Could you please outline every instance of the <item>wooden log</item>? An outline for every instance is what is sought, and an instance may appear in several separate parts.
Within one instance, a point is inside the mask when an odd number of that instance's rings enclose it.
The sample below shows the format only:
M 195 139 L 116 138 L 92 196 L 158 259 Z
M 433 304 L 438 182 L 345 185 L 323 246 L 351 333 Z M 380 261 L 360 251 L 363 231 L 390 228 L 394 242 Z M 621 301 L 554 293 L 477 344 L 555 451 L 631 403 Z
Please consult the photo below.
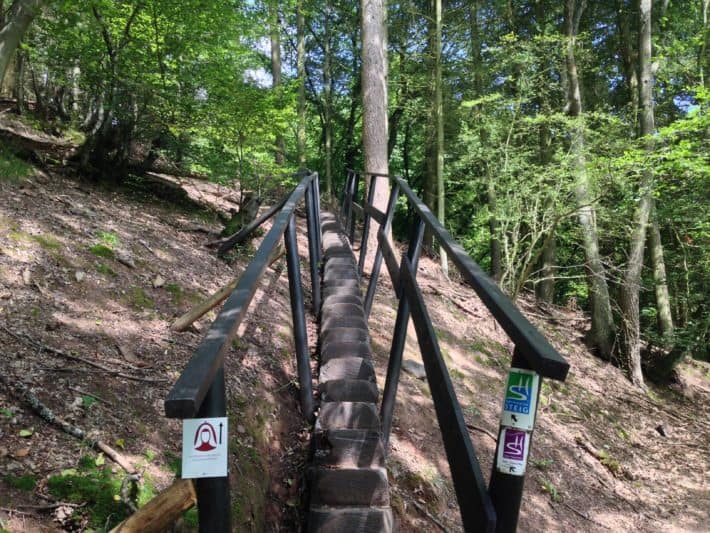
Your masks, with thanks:
M 175 482 L 165 490 L 156 496 L 132 515 L 113 529 L 110 533 L 148 533 L 164 531 L 173 523 L 187 510 L 196 505 L 196 494 L 192 480 L 182 479 Z
M 237 244 L 238 244 L 248 237 L 253 231 L 271 217 L 282 208 L 289 196 L 285 196 L 282 200 L 248 225 L 226 239 L 209 243 L 209 245 L 219 245 L 218 255 L 222 256 Z
M 212 309 L 228 298 L 231 293 L 235 288 L 240 278 L 236 278 L 229 283 L 221 288 L 216 292 L 181 316 L 172 324 L 171 329 L 174 331 L 185 331 L 190 325 Z M 280 244 L 274 251 L 271 256 L 270 265 L 277 261 L 281 256 L 285 254 L 284 244 Z

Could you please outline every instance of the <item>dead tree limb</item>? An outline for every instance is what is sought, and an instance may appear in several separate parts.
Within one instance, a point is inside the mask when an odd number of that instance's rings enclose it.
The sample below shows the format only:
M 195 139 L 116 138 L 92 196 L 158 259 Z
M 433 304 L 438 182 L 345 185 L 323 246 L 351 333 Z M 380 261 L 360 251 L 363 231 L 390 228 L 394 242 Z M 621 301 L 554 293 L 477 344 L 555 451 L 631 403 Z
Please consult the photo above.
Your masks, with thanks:
M 0 328 L 18 340 L 28 343 L 37 349 L 58 355 L 69 360 L 82 363 L 122 378 L 138 381 L 151 382 L 157 383 L 167 381 L 166 379 L 158 378 L 146 378 L 123 373 L 93 361 L 67 353 L 62 350 L 45 345 L 37 341 L 26 335 L 15 333 L 0 323 Z M 139 369 L 136 366 L 131 368 Z
M 196 494 L 192 480 L 186 479 L 176 480 L 172 485 L 152 499 L 135 513 L 111 531 L 111 533 L 131 533 L 135 532 L 150 533 L 164 531 L 179 518 L 181 514 L 196 504 Z
M 278 204 L 276 204 L 259 217 L 257 218 L 247 226 L 243 228 L 236 233 L 226 238 L 208 243 L 209 247 L 219 246 L 218 255 L 222 256 L 237 244 L 242 242 L 258 227 L 280 210 L 286 202 L 288 197 L 284 197 Z
M 71 424 L 58 416 L 34 395 L 29 388 L 22 382 L 16 379 L 11 381 L 6 374 L 0 374 L 0 380 L 6 387 L 9 391 L 22 400 L 39 416 L 48 423 L 59 428 L 66 433 L 78 439 L 88 443 L 91 447 L 102 452 L 109 458 L 130 474 L 134 474 L 138 471 L 125 457 L 102 441 L 89 438 L 84 430 Z
M 172 324 L 171 329 L 174 331 L 184 331 L 193 323 L 205 314 L 210 310 L 226 300 L 235 288 L 240 278 L 236 278 L 229 283 L 181 316 Z M 272 264 L 285 254 L 285 249 L 283 243 L 274 250 L 271 256 L 269 264 Z

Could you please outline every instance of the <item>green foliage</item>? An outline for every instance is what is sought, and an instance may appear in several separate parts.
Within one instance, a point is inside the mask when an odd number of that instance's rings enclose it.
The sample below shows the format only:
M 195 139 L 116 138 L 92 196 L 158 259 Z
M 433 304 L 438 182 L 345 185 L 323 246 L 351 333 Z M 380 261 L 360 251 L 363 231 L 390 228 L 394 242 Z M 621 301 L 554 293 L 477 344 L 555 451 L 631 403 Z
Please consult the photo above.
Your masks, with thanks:
M 102 274 L 114 278 L 118 276 L 118 275 L 115 271 L 105 264 L 100 262 L 96 264 L 96 270 Z
M 25 491 L 31 491 L 35 488 L 37 481 L 36 476 L 32 474 L 25 474 L 20 476 L 16 476 L 11 474 L 8 474 L 3 477 L 4 481 L 14 488 Z
M 172 302 L 175 305 L 180 305 L 183 301 L 185 295 L 183 289 L 179 284 L 173 283 L 169 283 L 165 285 L 166 292 L 167 291 L 170 293 Z
M 89 250 L 93 255 L 107 259 L 114 259 L 115 255 L 113 250 L 109 247 L 103 244 L 96 244 L 89 247 Z
M 97 465 L 96 458 L 89 456 L 83 456 L 79 461 L 77 468 L 66 469 L 59 474 L 50 476 L 47 482 L 47 488 L 50 494 L 58 500 L 81 504 L 85 504 L 85 507 L 75 509 L 74 514 L 85 514 L 91 527 L 100 528 L 115 525 L 129 515 L 130 511 L 122 501 L 120 493 L 122 480 L 121 476 L 112 473 L 110 468 L 105 465 Z
M 32 173 L 33 170 L 31 165 L 16 157 L 5 145 L 0 146 L 0 183 L 5 182 L 12 184 L 17 184 L 23 179 L 29 177 Z
M 555 486 L 552 482 L 546 479 L 541 477 L 540 480 L 542 490 L 548 494 L 553 502 L 558 503 L 562 501 L 562 497 Z
M 114 233 L 109 231 L 110 232 L 102 231 L 98 231 L 97 236 L 102 243 L 108 247 L 113 248 L 117 248 L 120 244 L 120 240 L 118 236 Z
M 135 286 L 133 286 L 128 289 L 127 296 L 128 302 L 133 306 L 138 309 L 153 309 L 155 306 L 154 300 L 148 296 L 148 295 L 143 288 Z
M 55 236 L 47 234 L 32 235 L 32 239 L 40 245 L 44 250 L 56 252 L 61 248 L 61 244 Z

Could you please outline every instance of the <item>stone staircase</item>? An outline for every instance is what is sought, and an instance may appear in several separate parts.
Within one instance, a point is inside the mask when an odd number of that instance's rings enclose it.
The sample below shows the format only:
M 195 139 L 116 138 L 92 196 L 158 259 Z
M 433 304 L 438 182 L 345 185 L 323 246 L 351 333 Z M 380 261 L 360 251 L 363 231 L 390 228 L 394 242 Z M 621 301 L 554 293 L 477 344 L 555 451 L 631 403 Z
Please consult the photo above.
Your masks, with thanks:
M 379 392 L 376 383 L 367 324 L 364 313 L 354 255 L 335 216 L 326 212 L 322 215 L 322 238 L 324 253 L 322 297 L 320 320 L 320 366 L 319 375 L 320 411 L 315 424 L 312 461 L 308 471 L 310 503 L 308 518 L 308 532 L 389 532 L 394 530 L 378 407 Z

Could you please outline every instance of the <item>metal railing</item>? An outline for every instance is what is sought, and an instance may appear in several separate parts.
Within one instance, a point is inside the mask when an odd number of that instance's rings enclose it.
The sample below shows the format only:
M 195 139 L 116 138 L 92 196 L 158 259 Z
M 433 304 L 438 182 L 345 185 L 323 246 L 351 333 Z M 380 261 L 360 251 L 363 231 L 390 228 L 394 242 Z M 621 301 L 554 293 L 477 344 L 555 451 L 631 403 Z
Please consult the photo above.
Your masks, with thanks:
M 362 231 L 358 269 L 362 276 L 372 219 L 378 223 L 377 246 L 364 304 L 366 316 L 370 315 L 383 259 L 399 301 L 381 408 L 383 439 L 386 444 L 389 440 L 409 317 L 413 320 L 465 530 L 507 532 L 516 531 L 522 495 L 527 457 L 532 440 L 536 410 L 543 377 L 564 381 L 570 366 L 452 237 L 403 178 L 381 174 L 348 171 L 340 214 L 346 232 L 354 242 L 357 214 L 362 215 Z M 465 282 L 470 285 L 515 345 L 509 374 L 490 481 L 486 485 L 430 318 L 416 276 L 425 231 L 429 231 L 448 255 L 449 261 L 456 266 Z M 416 218 L 406 253 L 398 263 L 395 251 L 388 238 L 399 194 L 404 195 Z M 390 195 L 385 213 L 373 206 L 375 180 L 389 179 Z M 359 205 L 359 183 L 364 175 L 371 181 L 365 200 Z
M 285 242 L 298 375 L 300 387 L 300 401 L 302 414 L 310 423 L 315 419 L 309 353 L 305 320 L 304 298 L 301 282 L 296 236 L 295 208 L 305 197 L 313 311 L 317 313 L 320 306 L 320 275 L 319 266 L 321 259 L 320 200 L 318 175 L 308 170 L 295 175 L 302 178 L 285 202 L 253 258 L 241 276 L 235 288 L 170 392 L 165 402 L 166 417 L 179 419 L 225 417 L 226 411 L 224 359 L 254 296 L 259 282 L 269 265 L 271 256 L 282 238 Z M 196 479 L 196 485 L 199 526 L 201 532 L 231 532 L 229 483 L 227 477 Z

